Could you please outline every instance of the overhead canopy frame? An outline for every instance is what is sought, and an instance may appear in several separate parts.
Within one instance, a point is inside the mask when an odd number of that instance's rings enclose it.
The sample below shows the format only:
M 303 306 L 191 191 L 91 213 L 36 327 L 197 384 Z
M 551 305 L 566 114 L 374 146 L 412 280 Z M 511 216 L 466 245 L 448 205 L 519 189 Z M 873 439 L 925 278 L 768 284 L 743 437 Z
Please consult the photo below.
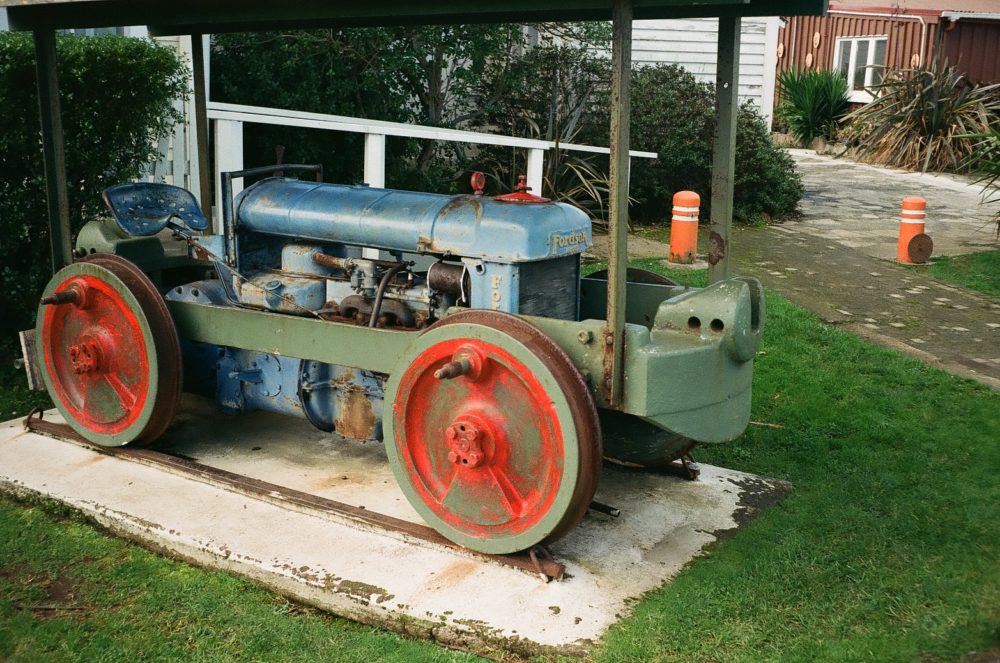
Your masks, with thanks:
M 627 246 L 631 40 L 632 20 L 719 17 L 716 128 L 713 163 L 709 277 L 712 282 L 728 278 L 730 271 L 729 237 L 732 220 L 735 144 L 741 17 L 826 14 L 828 0 L 500 0 L 479 4 L 463 0 L 414 1 L 410 0 L 369 0 L 363 3 L 344 0 L 119 0 L 0 0 L 0 7 L 7 7 L 10 29 L 34 32 L 53 271 L 73 261 L 54 34 L 58 30 L 146 24 L 154 35 L 188 34 L 193 36 L 196 122 L 204 208 L 209 207 L 207 120 L 201 36 L 210 33 L 308 28 L 558 21 L 613 20 L 609 224 L 610 244 L 607 321 L 604 343 L 605 369 L 599 386 L 611 407 L 621 406 L 624 380 L 625 277 L 627 266 Z

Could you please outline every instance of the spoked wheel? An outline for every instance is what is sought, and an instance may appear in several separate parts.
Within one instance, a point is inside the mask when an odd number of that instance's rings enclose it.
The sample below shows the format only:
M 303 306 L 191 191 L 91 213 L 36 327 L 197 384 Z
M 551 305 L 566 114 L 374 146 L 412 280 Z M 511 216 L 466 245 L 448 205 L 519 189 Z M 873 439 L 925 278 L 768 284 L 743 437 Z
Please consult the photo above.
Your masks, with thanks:
M 182 389 L 180 348 L 176 330 L 163 298 L 146 275 L 132 263 L 115 255 L 95 254 L 59 271 L 47 285 L 37 316 L 36 336 L 43 377 L 50 396 L 71 427 L 89 441 L 105 446 L 150 443 L 166 430 L 176 411 Z
M 601 459 L 601 435 L 596 409 L 584 380 L 564 351 L 541 331 L 514 315 L 492 311 L 474 310 L 451 315 L 422 334 L 408 355 L 409 364 L 393 374 L 386 393 L 394 396 L 391 415 L 385 419 L 388 456 L 397 480 L 414 509 L 445 537 L 471 549 L 493 554 L 511 553 L 560 538 L 574 528 L 589 507 L 598 483 Z

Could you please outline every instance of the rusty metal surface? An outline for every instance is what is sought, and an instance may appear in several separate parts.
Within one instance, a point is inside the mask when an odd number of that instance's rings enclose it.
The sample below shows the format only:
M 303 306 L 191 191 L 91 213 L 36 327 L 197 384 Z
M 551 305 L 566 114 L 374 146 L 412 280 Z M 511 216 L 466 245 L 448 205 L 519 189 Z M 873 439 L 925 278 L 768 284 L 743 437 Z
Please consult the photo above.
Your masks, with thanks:
M 468 302 L 470 295 L 470 281 L 467 267 L 463 264 L 453 263 L 436 262 L 429 267 L 427 273 L 427 283 L 430 288 L 457 296 L 462 303 Z
M 716 265 L 726 257 L 727 247 L 726 240 L 718 233 L 713 231 L 709 237 L 709 252 L 707 262 L 711 265 Z
M 345 381 L 342 393 L 340 415 L 335 421 L 335 429 L 341 436 L 359 440 L 368 440 L 373 438 L 378 420 L 371 401 L 368 397 L 364 388 Z
M 475 552 L 451 542 L 429 527 L 314 495 L 241 475 L 154 450 L 116 447 L 111 448 L 94 445 L 82 438 L 67 425 L 44 420 L 41 411 L 34 409 L 24 420 L 25 428 L 30 431 L 72 442 L 96 452 L 152 466 L 166 467 L 201 481 L 226 488 L 267 502 L 334 514 L 362 524 L 398 533 L 459 552 L 465 555 L 498 563 L 532 574 L 541 573 L 547 579 L 561 580 L 566 567 L 545 553 L 532 555 L 532 551 L 505 555 L 492 555 Z
M 919 233 L 911 238 L 907 246 L 907 250 L 909 258 L 913 263 L 922 264 L 928 261 L 933 251 L 933 242 L 930 236 L 924 233 Z

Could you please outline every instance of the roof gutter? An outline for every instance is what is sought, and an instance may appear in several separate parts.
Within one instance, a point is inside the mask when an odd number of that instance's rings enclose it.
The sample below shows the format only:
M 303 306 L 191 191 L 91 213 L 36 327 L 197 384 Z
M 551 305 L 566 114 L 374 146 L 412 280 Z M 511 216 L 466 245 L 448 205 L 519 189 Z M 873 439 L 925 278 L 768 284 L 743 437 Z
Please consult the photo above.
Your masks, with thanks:
M 952 22 L 956 22 L 961 19 L 984 20 L 995 20 L 1000 21 L 1000 13 L 986 12 L 969 12 L 943 11 L 940 16 Z
M 922 16 L 887 13 L 880 13 L 860 11 L 836 10 L 829 10 L 828 14 L 835 15 L 847 15 L 897 19 L 906 19 L 919 21 L 921 27 L 919 65 L 923 66 L 925 63 L 927 23 Z

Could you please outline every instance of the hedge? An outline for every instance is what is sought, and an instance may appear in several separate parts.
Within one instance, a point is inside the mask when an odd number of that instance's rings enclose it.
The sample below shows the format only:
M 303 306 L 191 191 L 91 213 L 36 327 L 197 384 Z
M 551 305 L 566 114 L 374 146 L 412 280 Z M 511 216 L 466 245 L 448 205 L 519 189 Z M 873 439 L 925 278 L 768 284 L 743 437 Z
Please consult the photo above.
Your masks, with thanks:
M 171 103 L 187 91 L 187 69 L 173 50 L 146 40 L 111 36 L 80 37 L 60 35 L 57 46 L 72 234 L 103 209 L 99 193 L 109 185 L 138 178 L 157 156 L 158 140 L 181 119 Z M 0 310 L 5 311 L 0 324 L 0 361 L 6 362 L 16 345 L 16 333 L 33 325 L 38 296 L 51 275 L 51 264 L 33 43 L 29 33 L 0 33 L 0 117 L 5 118 L 0 138 Z
M 632 167 L 630 193 L 637 202 L 632 209 L 633 216 L 642 222 L 669 222 L 673 193 L 680 190 L 693 190 L 702 196 L 702 219 L 707 218 L 710 203 L 715 103 L 714 85 L 697 81 L 693 75 L 675 64 L 636 68 L 633 72 L 631 142 L 634 147 L 659 153 L 657 160 L 634 159 Z M 801 180 L 789 155 L 772 143 L 766 123 L 751 103 L 745 103 L 738 108 L 736 147 L 736 168 L 734 186 L 734 217 L 738 223 L 754 223 L 794 213 L 803 192 Z

